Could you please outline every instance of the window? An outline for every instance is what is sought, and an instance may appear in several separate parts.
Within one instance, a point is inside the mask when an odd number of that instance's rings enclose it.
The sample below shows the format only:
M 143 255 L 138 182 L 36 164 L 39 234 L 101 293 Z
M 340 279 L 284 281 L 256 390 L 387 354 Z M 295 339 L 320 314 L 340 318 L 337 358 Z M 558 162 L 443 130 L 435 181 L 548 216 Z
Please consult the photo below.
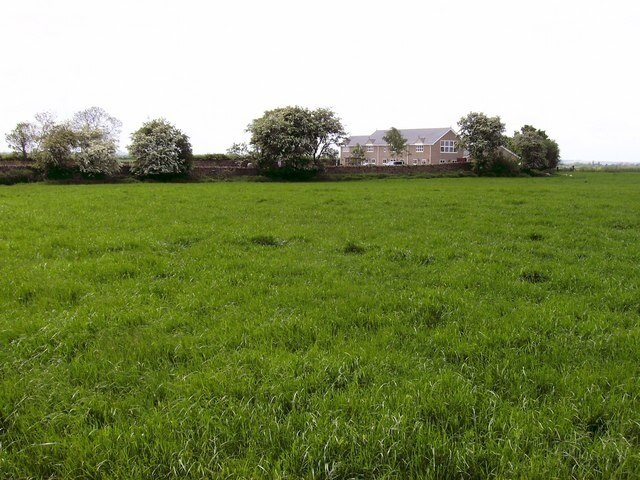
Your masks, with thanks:
M 455 141 L 451 140 L 442 140 L 441 143 L 441 153 L 455 153 Z
M 373 151 L 373 146 L 367 146 L 367 152 L 373 152 L 374 150 Z
M 349 147 L 348 146 L 344 146 L 346 147 L 343 147 L 343 151 L 346 153 L 350 152 L 349 151 Z
M 423 145 L 419 145 L 417 146 L 416 147 L 416 152 L 420 153 L 424 152 L 424 147 Z

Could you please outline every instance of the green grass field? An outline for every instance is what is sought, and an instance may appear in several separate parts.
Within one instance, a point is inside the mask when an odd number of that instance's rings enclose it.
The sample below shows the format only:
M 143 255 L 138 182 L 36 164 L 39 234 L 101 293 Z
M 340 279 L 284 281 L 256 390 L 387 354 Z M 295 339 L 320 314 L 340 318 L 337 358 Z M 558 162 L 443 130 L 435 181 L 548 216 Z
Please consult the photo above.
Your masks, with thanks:
M 639 478 L 640 467 L 640 173 L 576 173 L 549 178 L 485 179 L 390 179 L 355 182 L 84 185 L 74 186 L 28 185 L 0 187 L 0 478 L 487 478 Z

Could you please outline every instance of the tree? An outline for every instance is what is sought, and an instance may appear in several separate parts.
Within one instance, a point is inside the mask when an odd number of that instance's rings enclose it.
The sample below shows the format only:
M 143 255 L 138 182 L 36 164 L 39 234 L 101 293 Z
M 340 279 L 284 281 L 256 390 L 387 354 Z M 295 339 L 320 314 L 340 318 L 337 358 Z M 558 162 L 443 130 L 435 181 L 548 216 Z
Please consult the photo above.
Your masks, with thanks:
M 327 165 L 334 166 L 339 164 L 339 160 L 340 152 L 335 148 L 329 148 L 324 151 L 321 157 L 318 158 L 319 163 L 323 165 Z
M 37 164 L 44 172 L 46 177 L 60 177 L 69 176 L 78 172 L 87 176 L 113 175 L 120 169 L 119 164 L 115 156 L 120 122 L 107 114 L 104 110 L 97 107 L 92 108 L 76 113 L 71 121 L 60 123 L 56 122 L 54 114 L 47 112 L 37 113 L 31 128 L 33 135 L 33 151 L 37 160 Z
M 36 143 L 35 150 L 36 152 L 40 150 L 42 142 L 47 135 L 52 131 L 57 124 L 56 118 L 55 114 L 51 112 L 46 111 L 44 112 L 40 112 L 35 114 L 35 133 Z
M 44 172 L 47 177 L 53 178 L 67 176 L 71 174 L 76 165 L 74 161 L 74 151 L 78 146 L 76 133 L 66 124 L 52 126 L 48 131 L 46 135 L 41 138 L 37 164 Z
M 539 170 L 555 168 L 559 161 L 559 149 L 557 143 L 553 140 L 549 138 L 545 131 L 537 129 L 530 125 L 524 125 L 520 131 L 515 131 L 511 141 L 512 149 L 521 157 L 523 169 L 535 169 Z
M 544 169 L 547 162 L 546 155 L 546 144 L 544 139 L 537 132 L 528 130 L 523 127 L 521 132 L 515 132 L 511 142 L 512 149 L 522 158 L 522 167 L 526 169 Z
M 114 143 L 110 141 L 95 141 L 80 150 L 76 155 L 77 166 L 80 172 L 84 175 L 93 177 L 98 176 L 111 176 L 117 174 L 120 170 L 120 166 L 116 157 L 116 149 Z
M 100 132 L 93 130 L 84 130 L 80 132 L 75 131 L 66 123 L 53 126 L 41 140 L 41 150 L 37 153 L 38 165 L 44 172 L 46 177 L 53 178 L 68 177 L 78 172 L 83 175 L 91 177 L 102 176 L 110 176 L 115 174 L 121 169 L 115 155 L 116 149 L 115 144 L 110 140 L 102 140 Z
M 56 124 L 54 115 L 49 112 L 42 112 L 35 115 L 35 122 L 19 122 L 13 130 L 4 137 L 10 148 L 21 155 L 24 160 L 27 160 L 30 154 L 36 154 L 40 149 L 41 143 L 43 139 L 53 128 Z
M 310 112 L 311 122 L 310 138 L 313 148 L 313 155 L 314 161 L 323 158 L 335 158 L 336 154 L 334 147 L 340 143 L 345 137 L 346 133 L 339 118 L 330 109 L 320 108 Z
M 499 116 L 489 117 L 483 113 L 471 112 L 466 116 L 461 118 L 458 123 L 459 129 L 460 146 L 468 150 L 474 165 L 476 173 L 481 174 L 490 171 L 493 163 L 501 160 L 500 159 L 499 147 L 504 145 L 506 141 L 504 134 L 505 126 L 501 121 Z
M 234 143 L 227 149 L 226 153 L 231 156 L 236 157 L 248 157 L 251 155 L 251 151 L 246 143 L 242 142 L 243 143 Z
M 22 155 L 23 160 L 28 160 L 29 154 L 35 150 L 38 144 L 36 129 L 34 124 L 27 122 L 19 122 L 12 131 L 5 136 L 5 139 L 10 148 L 16 152 Z
M 122 122 L 109 114 L 102 108 L 95 106 L 75 113 L 69 124 L 71 129 L 75 132 L 78 149 L 76 157 L 76 162 L 80 172 L 87 176 L 110 176 L 115 174 L 119 171 L 120 167 L 115 155 L 117 150 Z
M 402 135 L 400 131 L 396 127 L 391 127 L 391 129 L 383 136 L 383 140 L 388 144 L 390 152 L 394 157 L 396 159 L 404 154 L 407 150 L 407 141 Z
M 352 150 L 350 160 L 352 165 L 361 165 L 365 161 L 366 155 L 364 147 L 358 143 Z
M 129 147 L 130 154 L 135 158 L 131 171 L 135 174 L 141 176 L 172 176 L 185 174 L 189 172 L 193 155 L 188 136 L 164 119 L 154 119 L 143 124 L 141 128 L 132 134 L 132 143 Z
M 547 153 L 546 158 L 547 156 L 547 168 L 552 169 L 556 168 L 560 162 L 560 151 L 558 143 L 554 140 L 550 139 L 546 139 Z
M 315 110 L 295 106 L 275 109 L 265 112 L 263 116 L 255 120 L 247 127 L 247 131 L 251 133 L 251 145 L 256 149 L 258 167 L 263 173 L 282 176 L 296 176 L 301 173 L 308 174 L 314 174 L 322 168 L 321 159 L 329 156 L 332 146 L 339 143 L 345 137 L 345 132 L 340 120 L 331 110 L 322 108 Z
M 71 128 L 81 136 L 81 140 L 84 135 L 88 144 L 98 140 L 102 142 L 111 142 L 117 150 L 119 142 L 120 131 L 122 126 L 122 122 L 116 118 L 109 115 L 104 109 L 95 106 L 75 113 L 70 123 Z

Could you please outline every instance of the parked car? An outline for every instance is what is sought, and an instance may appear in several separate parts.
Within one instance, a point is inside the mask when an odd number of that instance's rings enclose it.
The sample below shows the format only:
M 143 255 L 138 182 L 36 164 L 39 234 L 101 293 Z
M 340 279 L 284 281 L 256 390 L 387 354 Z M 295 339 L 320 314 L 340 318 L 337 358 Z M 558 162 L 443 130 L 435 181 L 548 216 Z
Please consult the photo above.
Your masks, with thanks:
M 373 161 L 364 161 L 362 164 L 362 166 L 376 166 L 376 163 Z
M 404 161 L 398 160 L 390 160 L 386 162 L 383 164 L 386 166 L 400 166 L 404 165 Z

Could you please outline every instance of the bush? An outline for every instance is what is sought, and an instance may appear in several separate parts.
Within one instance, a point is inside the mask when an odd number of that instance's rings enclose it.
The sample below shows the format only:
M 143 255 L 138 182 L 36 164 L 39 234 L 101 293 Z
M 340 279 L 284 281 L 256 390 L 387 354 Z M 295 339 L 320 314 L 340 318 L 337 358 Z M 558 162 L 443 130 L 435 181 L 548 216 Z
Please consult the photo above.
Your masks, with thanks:
M 70 129 L 67 125 L 56 125 L 51 130 L 42 140 L 41 146 L 41 150 L 38 155 L 37 165 L 44 173 L 45 177 L 55 179 L 71 177 L 78 169 L 73 156 L 74 151 L 78 146 L 78 139 L 76 133 Z
M 0 171 L 0 184 L 5 185 L 12 185 L 18 183 L 24 183 L 36 181 L 38 180 L 36 173 L 32 169 L 24 168 L 17 168 L 4 171 Z
M 508 158 L 500 154 L 495 154 L 491 159 L 489 163 L 489 168 L 485 171 L 485 175 L 492 176 L 517 176 L 520 172 L 520 168 L 515 162 Z
M 554 171 L 549 169 L 545 170 L 527 169 L 523 169 L 523 172 L 532 177 L 547 177 L 552 175 Z
M 277 180 L 298 181 L 310 181 L 324 170 L 320 166 L 314 166 L 310 165 L 302 167 L 300 162 L 293 165 L 289 164 L 278 167 L 266 167 L 258 162 L 258 168 L 261 174 L 269 178 Z
M 189 172 L 193 156 L 188 136 L 164 119 L 156 119 L 145 123 L 141 128 L 132 135 L 132 143 L 129 149 L 130 154 L 135 158 L 131 170 L 135 175 L 145 177 L 165 177 L 184 176 Z
M 51 114 L 36 114 L 36 125 L 24 123 L 17 125 L 22 129 L 13 135 L 14 149 L 20 148 L 24 158 L 29 150 L 35 152 L 35 166 L 49 179 L 66 179 L 75 177 L 79 174 L 90 177 L 103 177 L 118 173 L 119 167 L 115 154 L 117 147 L 117 136 L 120 124 L 119 120 L 109 116 L 105 111 L 96 106 L 76 114 L 71 122 L 56 123 Z
M 212 166 L 221 167 L 247 167 L 249 163 L 252 163 L 256 160 L 249 154 L 245 155 L 231 154 L 210 153 L 208 154 L 193 154 L 193 160 L 195 161 L 208 163 Z
M 235 163 L 235 159 L 231 157 L 231 156 L 227 154 L 213 153 L 214 154 L 208 153 L 210 154 L 203 154 L 193 155 L 193 160 L 198 161 L 208 162 L 219 165 L 232 165 Z
M 23 156 L 15 152 L 10 152 L 12 153 L 8 153 L 0 154 L 0 162 L 5 161 L 3 162 L 8 162 L 23 161 Z
M 115 155 L 115 145 L 110 142 L 96 142 L 81 151 L 77 155 L 77 162 L 79 170 L 83 175 L 91 177 L 115 176 L 120 170 L 120 166 Z

